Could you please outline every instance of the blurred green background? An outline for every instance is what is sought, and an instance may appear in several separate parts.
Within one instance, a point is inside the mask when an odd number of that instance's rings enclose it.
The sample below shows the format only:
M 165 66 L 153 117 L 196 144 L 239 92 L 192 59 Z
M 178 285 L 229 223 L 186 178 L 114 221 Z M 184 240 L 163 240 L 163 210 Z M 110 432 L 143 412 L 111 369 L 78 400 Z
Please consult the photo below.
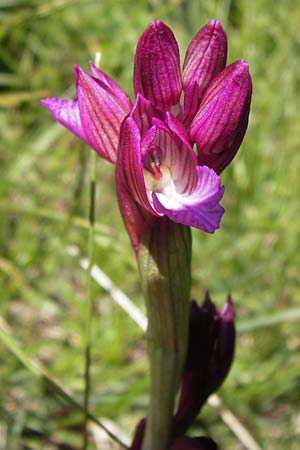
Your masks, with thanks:
M 102 54 L 101 67 L 132 94 L 133 55 L 138 37 L 151 19 L 160 18 L 172 27 L 179 42 L 183 61 L 185 49 L 192 35 L 213 16 L 220 20 L 228 34 L 229 46 L 228 63 L 241 57 L 249 61 L 254 88 L 249 128 L 241 148 L 233 163 L 221 176 L 226 189 L 223 204 L 227 210 L 221 228 L 212 237 L 196 230 L 193 234 L 193 297 L 202 300 L 205 289 L 209 288 L 214 301 L 220 306 L 230 290 L 236 305 L 238 336 L 235 362 L 229 376 L 219 394 L 226 406 L 250 432 L 262 449 L 300 449 L 300 280 L 299 276 L 300 258 L 300 152 L 299 143 L 300 97 L 300 10 L 298 0 L 262 0 L 186 1 L 182 0 L 150 1 L 0 0 L 0 165 L 0 330 L 0 449 L 81 449 L 82 414 L 59 396 L 38 376 L 7 348 L 15 342 L 28 358 L 34 358 L 82 403 L 83 393 L 83 353 L 87 300 L 87 278 L 76 257 L 70 255 L 69 246 L 76 247 L 84 257 L 88 251 L 88 223 L 90 150 L 54 121 L 47 110 L 39 105 L 39 99 L 46 96 L 69 97 L 74 95 L 72 66 L 76 63 L 85 69 L 97 50 Z M 110 419 L 130 436 L 138 419 L 145 415 L 147 404 L 147 364 L 145 335 L 102 288 L 93 283 L 95 306 L 92 355 L 92 411 L 95 416 Z M 97 188 L 95 248 L 97 264 L 143 311 L 143 304 L 135 260 L 119 214 L 115 196 L 113 167 L 97 158 Z M 209 434 L 225 449 L 237 450 L 246 448 L 223 420 L 218 410 L 206 405 L 192 432 Z M 91 435 L 90 449 L 97 448 Z

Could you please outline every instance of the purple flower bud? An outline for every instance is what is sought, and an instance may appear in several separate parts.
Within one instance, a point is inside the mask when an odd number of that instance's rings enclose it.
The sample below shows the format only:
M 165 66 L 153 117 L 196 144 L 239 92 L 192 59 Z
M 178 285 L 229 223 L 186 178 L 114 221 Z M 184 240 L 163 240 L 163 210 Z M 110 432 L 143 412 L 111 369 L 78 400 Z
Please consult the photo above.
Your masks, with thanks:
M 141 449 L 144 435 L 146 423 L 146 419 L 144 417 L 138 424 L 136 427 L 135 432 L 132 443 L 129 450 L 139 450 Z
M 203 305 L 200 308 L 194 300 L 191 304 L 190 309 L 189 340 L 188 353 L 182 379 L 178 410 L 174 420 L 174 432 L 179 435 L 183 434 L 194 419 L 210 394 L 217 390 L 224 380 L 228 372 L 233 358 L 235 337 L 234 318 L 234 311 L 232 302 L 229 296 L 220 312 L 218 313 L 207 292 Z
M 212 168 L 219 174 L 231 162 L 241 143 L 247 128 L 252 90 L 252 85 L 247 62 L 240 60 L 231 64 L 216 77 L 207 90 L 201 103 L 198 112 L 194 118 L 191 125 L 191 139 L 197 143 L 199 164 L 208 166 Z
M 207 24 L 200 29 L 192 39 L 186 53 L 183 69 L 183 74 L 184 106 L 184 123 L 190 123 L 198 109 L 201 100 L 207 88 L 215 76 L 219 74 L 226 66 L 227 46 L 227 37 L 220 23 L 216 20 L 210 20 Z
M 147 28 L 142 34 L 137 44 L 134 67 L 134 88 L 136 96 L 139 93 L 152 102 L 155 107 L 165 110 L 179 102 L 182 86 L 179 61 L 179 51 L 177 42 L 171 29 L 162 22 L 158 20 L 151 22 Z

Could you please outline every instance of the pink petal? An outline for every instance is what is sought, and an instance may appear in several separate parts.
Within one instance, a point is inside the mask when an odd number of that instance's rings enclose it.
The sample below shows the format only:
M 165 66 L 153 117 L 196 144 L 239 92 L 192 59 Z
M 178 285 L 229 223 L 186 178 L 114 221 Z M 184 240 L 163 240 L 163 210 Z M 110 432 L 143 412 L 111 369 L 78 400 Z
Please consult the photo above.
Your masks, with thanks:
M 207 164 L 219 174 L 230 163 L 239 147 L 244 136 L 247 127 L 249 114 L 252 90 L 251 78 L 249 72 L 247 62 L 240 60 L 233 63 L 221 72 L 215 79 L 206 92 L 204 97 L 200 105 L 199 111 L 196 115 L 191 124 L 191 138 L 197 144 L 199 164 Z
M 131 109 L 132 105 L 131 101 L 129 97 L 125 91 L 120 87 L 118 83 L 111 78 L 104 72 L 95 66 L 91 60 L 89 65 L 91 72 L 101 83 L 107 87 L 108 91 L 112 94 L 117 98 L 119 103 L 123 108 L 124 110 L 128 111 Z
M 140 131 L 142 137 L 146 131 L 152 126 L 152 119 L 156 114 L 156 113 L 150 101 L 145 98 L 140 94 L 137 94 L 137 97 L 130 114 L 137 124 Z
M 80 115 L 82 126 L 89 141 L 92 147 L 98 152 L 100 156 L 114 163 L 116 162 L 120 128 L 125 116 L 129 113 L 129 109 L 125 109 L 122 100 L 121 102 L 112 94 L 108 90 L 106 86 L 92 76 L 86 73 L 80 67 L 75 67 L 75 71 L 77 84 L 77 92 Z
M 193 38 L 187 50 L 183 68 L 183 88 L 185 92 L 184 101 L 185 121 L 190 121 L 197 111 L 201 98 L 214 77 L 224 69 L 226 65 L 227 47 L 227 37 L 220 23 L 216 20 L 212 20 L 199 30 Z
M 221 218 L 225 210 L 220 206 L 219 202 L 223 195 L 225 189 L 221 185 L 221 181 L 214 171 L 205 166 L 201 167 L 197 166 L 198 182 L 196 187 L 190 195 L 174 195 L 171 199 L 160 193 L 153 193 L 153 203 L 155 208 L 158 213 L 167 215 L 172 221 L 201 229 L 212 234 L 219 226 Z
M 147 28 L 142 34 L 137 44 L 134 67 L 134 88 L 136 95 L 140 93 L 145 97 L 151 101 L 156 108 L 164 110 L 168 109 L 172 105 L 176 105 L 179 101 L 182 86 L 181 79 L 179 61 L 179 51 L 177 42 L 172 31 L 162 22 L 157 20 L 151 22 Z
M 122 125 L 120 136 L 120 141 L 118 153 L 118 159 L 117 164 L 119 168 L 119 172 L 122 176 L 122 179 L 127 190 L 131 195 L 133 200 L 154 215 L 157 215 L 151 206 L 149 202 L 144 179 L 142 162 L 141 143 L 141 136 L 138 127 L 133 118 L 129 116 Z
M 116 185 L 118 201 L 121 214 L 128 233 L 130 237 L 133 248 L 135 252 L 138 252 L 139 247 L 142 237 L 144 229 L 151 220 L 153 220 L 154 216 L 146 211 L 145 209 L 140 207 L 140 206 L 133 198 L 130 192 L 128 191 L 124 177 L 124 174 L 121 165 L 117 163 L 115 175 L 116 177 Z
M 141 139 L 139 129 L 133 118 L 129 116 L 124 122 L 121 128 L 118 156 L 116 167 L 116 186 L 119 205 L 121 213 L 135 252 L 137 252 L 142 238 L 144 228 L 156 215 L 155 211 L 151 208 L 146 191 L 143 174 L 141 158 Z
M 49 98 L 45 98 L 40 101 L 41 104 L 47 108 L 48 108 L 55 120 L 56 120 L 89 145 L 91 145 L 86 136 L 81 122 L 79 111 L 78 102 L 74 100 L 70 99 Z
M 165 115 L 165 119 L 171 131 L 182 141 L 189 152 L 194 159 L 196 165 L 196 157 L 194 152 L 191 146 L 190 138 L 188 133 L 186 129 L 180 121 L 169 113 L 168 111 Z

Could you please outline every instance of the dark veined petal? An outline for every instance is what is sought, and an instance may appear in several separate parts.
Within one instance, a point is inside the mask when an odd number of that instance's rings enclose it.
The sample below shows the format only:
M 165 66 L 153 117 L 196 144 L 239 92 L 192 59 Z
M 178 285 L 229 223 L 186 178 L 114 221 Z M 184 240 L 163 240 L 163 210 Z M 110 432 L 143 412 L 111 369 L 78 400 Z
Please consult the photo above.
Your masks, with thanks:
M 180 121 L 167 111 L 165 115 L 165 120 L 170 129 L 173 133 L 175 135 L 182 141 L 188 150 L 191 154 L 194 159 L 195 157 L 195 161 L 196 163 L 196 159 L 195 154 L 191 146 L 190 138 L 186 128 L 184 126 L 181 121 Z
M 252 90 L 252 85 L 247 62 L 240 60 L 231 64 L 218 75 L 207 90 L 202 101 L 198 112 L 192 122 L 191 127 L 191 139 L 197 143 L 199 164 L 205 164 L 213 168 L 217 173 L 221 173 L 224 168 L 231 162 L 241 143 L 247 127 L 249 114 Z
M 134 250 L 138 252 L 144 228 L 156 215 L 155 211 L 150 206 L 146 191 L 142 168 L 141 157 L 141 138 L 138 126 L 130 115 L 124 122 L 121 128 L 118 155 L 115 174 L 116 180 L 116 187 L 119 207 Z
M 130 114 L 135 121 L 140 131 L 142 137 L 148 129 L 152 126 L 152 120 L 156 113 L 150 101 L 148 100 L 140 94 L 137 94 L 137 97 Z
M 118 154 L 118 165 L 122 173 L 122 177 L 124 184 L 134 200 L 141 206 L 154 215 L 159 215 L 154 211 L 149 202 L 144 179 L 143 171 L 141 147 L 141 138 L 139 129 L 136 123 L 132 117 L 128 116 L 123 123 L 121 128 L 120 139 Z
M 95 66 L 91 60 L 89 64 L 91 72 L 101 83 L 107 87 L 108 91 L 112 94 L 117 98 L 119 103 L 123 108 L 124 110 L 128 111 L 131 109 L 132 105 L 131 101 L 129 97 L 125 91 L 119 86 L 119 84 L 110 77 L 104 72 L 100 69 Z
M 162 22 L 157 20 L 151 22 L 147 28 L 142 34 L 137 45 L 134 66 L 134 88 L 136 95 L 140 93 L 152 102 L 155 107 L 159 109 L 165 110 L 178 103 L 180 97 L 182 84 L 181 79 L 179 60 L 179 51 L 177 42 L 172 31 Z
M 89 145 L 91 145 L 88 139 L 85 134 L 81 121 L 79 112 L 78 101 L 70 99 L 50 98 L 45 98 L 40 101 L 41 104 L 47 108 L 48 108 L 55 120 L 56 120 L 78 137 Z
M 78 103 L 81 121 L 85 134 L 92 147 L 98 152 L 100 156 L 114 163 L 116 162 L 120 128 L 121 124 L 125 117 L 129 112 L 129 108 L 124 108 L 123 100 L 120 102 L 108 89 L 106 85 L 85 72 L 80 67 L 75 67 Z
M 197 166 L 198 179 L 197 184 L 193 192 L 189 195 L 181 195 L 174 192 L 172 196 L 167 196 L 162 193 L 157 192 L 153 193 L 153 203 L 157 212 L 168 216 L 172 221 L 201 229 L 212 234 L 219 226 L 221 218 L 224 212 L 223 207 L 219 204 L 224 192 L 224 188 L 221 184 L 220 179 L 213 170 L 205 166 L 201 167 Z
M 185 93 L 184 98 L 184 122 L 190 122 L 197 111 L 200 102 L 206 90 L 214 77 L 220 73 L 226 67 L 227 47 L 227 37 L 220 23 L 216 20 L 210 20 L 207 24 L 198 31 L 191 41 L 186 53 L 183 69 L 183 89 Z
M 131 241 L 132 246 L 135 252 L 138 252 L 144 229 L 151 220 L 155 217 L 139 205 L 133 198 L 131 193 L 128 189 L 121 165 L 117 162 L 115 175 L 117 195 L 120 211 L 125 225 Z

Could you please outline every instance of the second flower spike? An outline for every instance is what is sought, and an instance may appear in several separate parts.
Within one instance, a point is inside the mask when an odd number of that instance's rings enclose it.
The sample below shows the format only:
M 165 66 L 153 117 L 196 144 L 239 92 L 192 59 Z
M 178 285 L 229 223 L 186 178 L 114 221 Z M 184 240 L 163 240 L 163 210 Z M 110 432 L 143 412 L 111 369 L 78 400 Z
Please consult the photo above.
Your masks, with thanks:
M 208 292 L 203 303 L 200 307 L 194 300 L 190 306 L 189 335 L 188 352 L 185 367 L 182 376 L 181 387 L 178 410 L 174 422 L 174 431 L 180 435 L 184 433 L 197 415 L 209 396 L 218 389 L 226 377 L 230 368 L 233 359 L 235 342 L 234 311 L 233 304 L 229 296 L 219 313 L 211 301 Z

